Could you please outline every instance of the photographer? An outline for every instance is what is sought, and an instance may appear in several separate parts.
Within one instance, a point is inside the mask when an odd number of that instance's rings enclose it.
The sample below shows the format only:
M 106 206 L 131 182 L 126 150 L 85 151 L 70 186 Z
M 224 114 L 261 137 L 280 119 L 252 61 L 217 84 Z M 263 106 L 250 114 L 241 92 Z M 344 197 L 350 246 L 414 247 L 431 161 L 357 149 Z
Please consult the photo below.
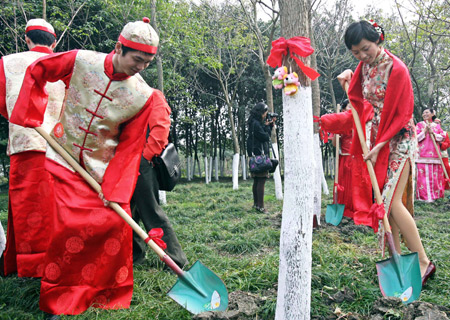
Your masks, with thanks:
M 248 124 L 247 152 L 249 157 L 253 155 L 269 154 L 269 147 L 271 131 L 277 116 L 276 114 L 271 114 L 268 117 L 268 106 L 264 103 L 260 102 L 255 105 L 251 111 L 247 122 Z M 268 170 L 260 173 L 251 173 L 252 178 L 254 179 L 253 186 L 253 202 L 254 200 L 253 208 L 262 213 L 269 213 L 264 207 L 264 189 L 266 180 L 269 175 Z

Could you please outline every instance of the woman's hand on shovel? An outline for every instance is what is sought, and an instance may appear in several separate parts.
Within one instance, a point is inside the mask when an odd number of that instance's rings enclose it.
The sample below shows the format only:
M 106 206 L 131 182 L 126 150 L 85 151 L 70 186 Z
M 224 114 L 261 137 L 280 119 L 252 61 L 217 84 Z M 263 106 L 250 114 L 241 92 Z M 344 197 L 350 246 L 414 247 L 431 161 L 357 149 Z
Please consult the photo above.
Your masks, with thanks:
M 349 69 L 347 69 L 337 76 L 337 78 L 343 89 L 344 88 L 345 90 L 345 84 L 346 82 L 350 83 L 351 80 L 353 75 L 353 71 Z
M 369 160 L 371 161 L 373 165 L 375 165 L 379 152 L 384 146 L 387 142 L 388 141 L 386 141 L 376 145 L 373 149 L 369 151 L 369 152 L 364 158 L 364 154 L 363 157 L 364 161 L 368 161 Z

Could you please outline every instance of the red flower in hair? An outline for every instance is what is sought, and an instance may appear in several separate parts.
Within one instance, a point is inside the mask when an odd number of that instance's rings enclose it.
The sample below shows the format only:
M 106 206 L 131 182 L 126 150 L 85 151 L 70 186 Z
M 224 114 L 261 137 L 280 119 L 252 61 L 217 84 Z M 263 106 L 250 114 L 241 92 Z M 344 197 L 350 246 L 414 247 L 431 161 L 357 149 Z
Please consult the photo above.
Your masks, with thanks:
M 379 26 L 375 21 L 371 19 L 370 21 L 369 19 L 369 24 L 370 22 L 372 26 L 373 26 L 380 36 L 380 38 L 383 42 L 384 40 L 384 36 L 383 32 L 382 27 Z

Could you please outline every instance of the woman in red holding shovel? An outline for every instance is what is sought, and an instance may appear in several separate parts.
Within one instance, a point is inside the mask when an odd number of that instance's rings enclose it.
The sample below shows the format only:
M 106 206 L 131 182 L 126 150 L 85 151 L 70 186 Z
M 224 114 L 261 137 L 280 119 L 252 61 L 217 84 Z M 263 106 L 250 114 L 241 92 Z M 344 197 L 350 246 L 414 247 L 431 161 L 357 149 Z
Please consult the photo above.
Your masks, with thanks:
M 366 161 L 370 160 L 374 166 L 378 183 L 382 192 L 382 197 L 385 211 L 389 217 L 396 250 L 400 253 L 400 243 L 399 232 L 403 235 L 411 252 L 418 252 L 423 286 L 436 269 L 435 265 L 429 260 L 423 247 L 417 227 L 412 216 L 413 210 L 413 195 L 414 157 L 417 141 L 413 120 L 414 97 L 408 70 L 403 62 L 381 46 L 384 39 L 384 30 L 374 22 L 362 21 L 350 24 L 345 33 L 345 45 L 360 62 L 355 72 L 347 69 L 337 77 L 343 88 L 349 82 L 349 100 L 361 116 L 364 109 L 363 103 L 364 99 L 372 104 L 375 114 L 371 122 L 370 131 L 370 151 L 363 160 L 360 144 L 354 141 L 352 152 L 355 158 Z M 354 197 L 355 212 L 354 216 L 355 222 L 372 226 L 376 232 L 381 218 L 373 208 L 372 192 L 370 183 L 365 171 L 361 170 L 362 179 L 353 180 L 355 188 L 359 191 Z M 361 160 L 361 166 L 365 166 Z M 403 204 L 402 198 L 406 200 Z

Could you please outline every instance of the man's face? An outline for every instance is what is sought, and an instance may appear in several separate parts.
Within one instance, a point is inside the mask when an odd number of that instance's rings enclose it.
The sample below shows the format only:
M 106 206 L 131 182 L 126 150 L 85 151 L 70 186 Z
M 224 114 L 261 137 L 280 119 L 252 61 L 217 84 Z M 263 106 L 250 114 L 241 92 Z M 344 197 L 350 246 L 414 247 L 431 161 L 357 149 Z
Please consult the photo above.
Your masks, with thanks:
M 118 49 L 116 44 L 116 58 L 113 62 L 114 66 L 114 71 L 117 73 L 124 73 L 128 75 L 128 76 L 132 76 L 142 71 L 149 66 L 150 62 L 154 59 L 154 55 L 147 55 L 140 51 L 131 51 L 127 52 L 125 56 L 122 55 L 122 51 L 121 44 Z

